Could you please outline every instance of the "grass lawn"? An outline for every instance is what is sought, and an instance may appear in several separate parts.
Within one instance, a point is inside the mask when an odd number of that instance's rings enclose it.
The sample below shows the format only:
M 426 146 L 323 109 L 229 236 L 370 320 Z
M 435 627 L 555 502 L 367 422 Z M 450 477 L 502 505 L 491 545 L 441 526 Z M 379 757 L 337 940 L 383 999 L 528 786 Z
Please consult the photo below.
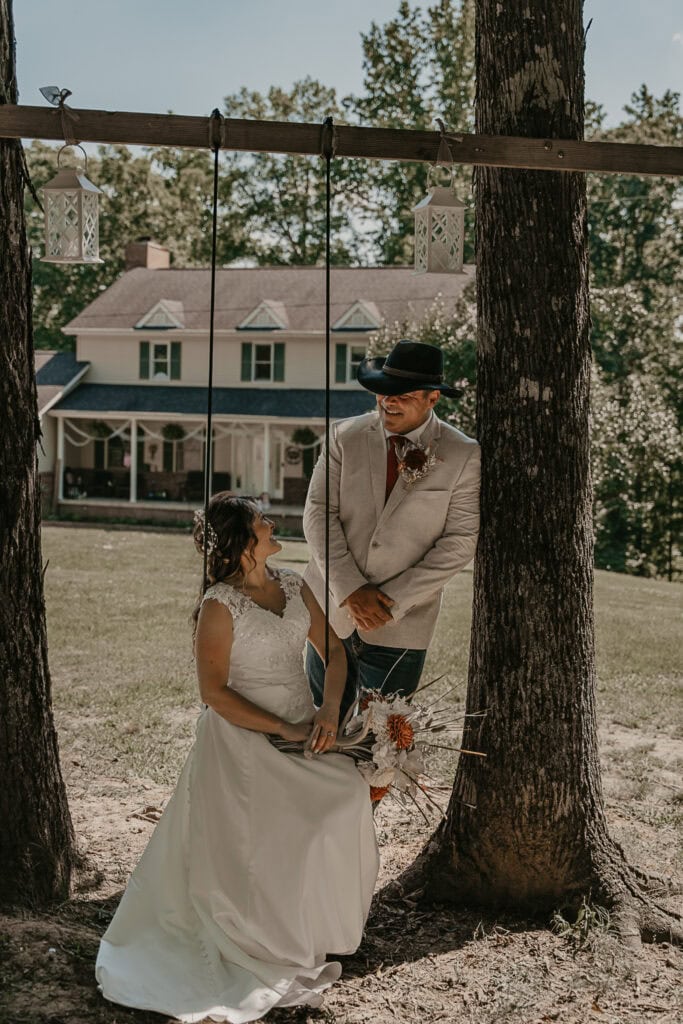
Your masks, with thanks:
M 191 648 L 191 612 L 199 585 L 201 562 L 188 535 L 48 526 L 43 531 L 50 664 L 62 762 L 77 834 L 91 867 L 74 899 L 52 917 L 13 922 L 7 940 L 0 936 L 0 990 L 6 982 L 11 1010 L 0 1009 L 0 1024 L 151 1024 L 164 1018 L 105 1005 L 94 990 L 92 972 L 97 940 L 170 792 L 190 745 L 199 704 Z M 674 1021 L 683 965 L 672 948 L 650 947 L 637 954 L 627 953 L 605 934 L 591 949 L 579 951 L 539 923 L 406 908 L 403 919 L 391 926 L 384 911 L 373 910 L 364 943 L 354 957 L 346 958 L 343 982 L 331 991 L 323 1011 L 271 1014 L 272 1021 L 405 1022 L 471 1024 L 602 1021 L 606 1024 L 637 1024 L 652 1019 L 664 1024 Z M 596 576 L 598 693 L 604 789 L 610 828 L 633 862 L 661 874 L 683 874 L 683 725 L 680 714 L 679 628 L 683 586 L 599 572 Z M 462 704 L 466 690 L 472 575 L 465 571 L 449 586 L 424 678 L 447 672 L 455 703 Z M 381 804 L 376 820 L 382 855 L 382 883 L 408 864 L 432 831 L 416 816 Z M 302 570 L 308 558 L 305 544 L 288 541 L 276 563 Z M 26 963 L 33 964 L 29 983 L 23 980 Z

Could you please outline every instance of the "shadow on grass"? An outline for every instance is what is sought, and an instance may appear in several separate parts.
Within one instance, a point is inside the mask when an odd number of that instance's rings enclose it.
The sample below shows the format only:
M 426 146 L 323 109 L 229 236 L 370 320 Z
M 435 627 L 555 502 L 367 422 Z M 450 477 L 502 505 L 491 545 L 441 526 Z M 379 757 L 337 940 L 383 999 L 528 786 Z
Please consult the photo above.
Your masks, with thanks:
M 107 898 L 74 898 L 44 916 L 30 914 L 0 918 L 0 988 L 3 992 L 0 1024 L 164 1024 L 170 1020 L 166 1015 L 126 1008 L 106 1002 L 96 989 L 94 967 L 99 941 L 117 907 L 123 891 Z M 340 984 L 382 973 L 396 966 L 457 951 L 479 939 L 484 947 L 489 942 L 506 945 L 514 932 L 536 930 L 539 922 L 486 917 L 476 912 L 439 908 L 427 909 L 408 903 L 387 902 L 379 891 L 373 902 L 362 944 L 353 955 L 329 958 L 341 960 L 343 973 Z M 278 1024 L 333 1021 L 329 1010 L 304 1007 L 271 1011 L 265 1019 Z

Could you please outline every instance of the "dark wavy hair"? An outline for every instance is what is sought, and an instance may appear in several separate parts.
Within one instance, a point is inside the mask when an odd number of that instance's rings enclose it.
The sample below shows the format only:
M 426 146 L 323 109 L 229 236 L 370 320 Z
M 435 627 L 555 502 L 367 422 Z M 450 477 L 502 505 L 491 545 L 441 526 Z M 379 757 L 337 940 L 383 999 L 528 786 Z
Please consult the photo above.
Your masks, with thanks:
M 258 513 L 258 508 L 253 498 L 236 496 L 228 492 L 219 492 L 210 499 L 208 510 L 208 523 L 216 538 L 207 557 L 207 581 L 202 579 L 199 596 L 192 614 L 194 636 L 200 609 L 206 586 L 223 581 L 242 582 L 241 557 L 244 553 L 249 553 L 257 539 L 253 529 L 253 522 Z M 193 538 L 196 549 L 203 557 L 204 547 L 205 524 L 202 516 L 194 525 Z

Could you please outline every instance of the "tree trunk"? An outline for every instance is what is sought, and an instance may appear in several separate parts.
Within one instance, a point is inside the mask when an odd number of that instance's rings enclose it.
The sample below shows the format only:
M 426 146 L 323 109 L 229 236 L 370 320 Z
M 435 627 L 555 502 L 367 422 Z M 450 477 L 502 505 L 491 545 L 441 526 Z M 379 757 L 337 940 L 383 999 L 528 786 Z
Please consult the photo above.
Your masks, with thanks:
M 606 829 L 597 745 L 593 608 L 593 559 L 589 441 L 590 330 L 585 175 L 483 168 L 476 171 L 478 340 L 478 434 L 482 449 L 481 533 L 475 564 L 473 617 L 467 711 L 489 710 L 480 725 L 466 728 L 462 746 L 486 751 L 487 759 L 461 757 L 447 818 L 399 885 L 424 889 L 428 898 L 538 912 L 577 902 L 581 893 L 614 905 L 635 893 L 639 884 Z M 477 72 L 476 131 L 482 134 L 577 139 L 583 135 L 584 42 L 581 0 L 528 0 L 523 6 L 479 0 L 477 10 Z M 636 933 L 636 912 L 631 912 L 625 929 Z
M 30 906 L 67 896 L 74 857 L 73 831 L 60 769 L 56 734 L 52 714 L 44 607 L 36 446 L 40 433 L 37 411 L 31 316 L 31 269 L 23 213 L 24 164 L 21 142 L 0 140 L 0 409 L 0 721 L 0 865 L 0 904 L 4 906 Z M 0 0 L 0 103 L 17 103 L 11 0 Z

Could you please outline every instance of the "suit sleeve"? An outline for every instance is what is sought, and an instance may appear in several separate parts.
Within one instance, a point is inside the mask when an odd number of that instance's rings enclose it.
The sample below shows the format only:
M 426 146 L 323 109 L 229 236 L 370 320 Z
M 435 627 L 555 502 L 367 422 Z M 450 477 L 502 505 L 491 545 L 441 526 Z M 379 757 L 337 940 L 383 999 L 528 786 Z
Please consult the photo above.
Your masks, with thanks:
M 329 547 L 330 591 L 336 606 L 341 606 L 348 596 L 367 582 L 348 548 L 339 513 L 342 452 L 333 427 L 330 436 L 330 521 Z M 303 521 L 304 533 L 312 555 L 322 575 L 325 571 L 325 446 L 322 451 L 312 474 L 305 505 Z
M 470 563 L 475 553 L 479 529 L 480 453 L 479 444 L 474 446 L 452 492 L 443 533 L 420 561 L 388 581 L 380 584 L 382 590 L 396 602 L 391 610 L 394 620 L 399 621 L 412 608 L 430 599 L 455 575 Z

